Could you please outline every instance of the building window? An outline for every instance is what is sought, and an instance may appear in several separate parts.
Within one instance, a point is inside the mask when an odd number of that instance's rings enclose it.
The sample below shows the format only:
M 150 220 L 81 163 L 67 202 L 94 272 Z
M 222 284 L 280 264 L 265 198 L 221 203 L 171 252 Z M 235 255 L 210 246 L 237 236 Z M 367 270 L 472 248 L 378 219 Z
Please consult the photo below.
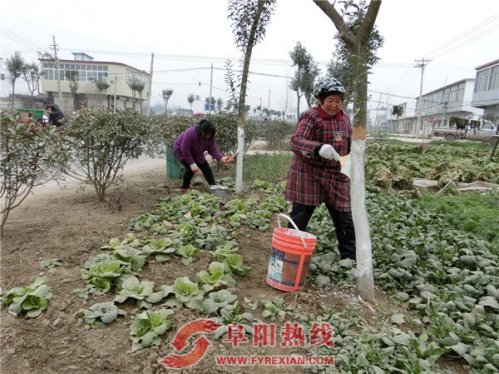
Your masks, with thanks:
M 490 82 L 489 86 L 489 90 L 495 90 L 499 89 L 499 65 L 494 67 L 491 70 Z
M 482 92 L 487 90 L 487 82 L 489 77 L 490 71 L 490 69 L 489 69 L 481 71 L 479 73 L 478 71 L 475 86 L 475 93 L 478 92 Z
M 108 65 L 80 64 L 72 64 L 60 63 L 60 80 L 67 80 L 65 70 L 74 70 L 78 72 L 78 81 L 92 81 L 98 79 L 105 79 L 108 75 Z M 57 80 L 57 65 L 54 63 L 43 63 L 42 67 L 43 67 L 44 76 L 43 79 L 48 80 Z

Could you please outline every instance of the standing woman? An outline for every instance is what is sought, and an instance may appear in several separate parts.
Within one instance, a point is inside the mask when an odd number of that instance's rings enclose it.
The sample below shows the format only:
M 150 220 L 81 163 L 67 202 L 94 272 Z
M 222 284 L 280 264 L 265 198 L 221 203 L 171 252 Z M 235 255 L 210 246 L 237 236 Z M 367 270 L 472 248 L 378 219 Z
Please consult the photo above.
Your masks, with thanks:
M 203 119 L 195 126 L 193 126 L 182 132 L 176 140 L 173 149 L 173 153 L 176 159 L 184 164 L 185 170 L 183 178 L 182 191 L 184 193 L 188 191 L 193 175 L 202 172 L 206 180 L 210 186 L 217 185 L 213 173 L 205 156 L 205 151 L 218 161 L 229 162 L 231 161 L 230 157 L 224 157 L 217 148 L 215 135 L 216 131 L 215 125 L 207 120 Z
M 345 94 L 345 90 L 339 81 L 334 78 L 321 78 L 317 82 L 313 91 L 318 105 L 306 111 L 301 115 L 295 131 L 289 143 L 294 154 L 287 179 L 287 187 L 285 193 L 285 198 L 292 203 L 291 217 L 301 231 L 305 231 L 316 207 L 325 203 L 334 225 L 339 245 L 340 258 L 356 259 L 355 242 L 355 233 L 351 211 L 350 190 L 350 179 L 340 172 L 341 166 L 338 157 L 347 155 L 350 151 L 352 129 L 349 117 L 342 109 Z

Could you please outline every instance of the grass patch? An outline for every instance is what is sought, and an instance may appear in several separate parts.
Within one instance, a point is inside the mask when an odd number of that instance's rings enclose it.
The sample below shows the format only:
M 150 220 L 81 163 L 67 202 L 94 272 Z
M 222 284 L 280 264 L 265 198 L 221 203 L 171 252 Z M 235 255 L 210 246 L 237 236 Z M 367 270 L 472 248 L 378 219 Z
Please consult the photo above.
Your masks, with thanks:
M 292 157 L 292 153 L 275 153 L 271 154 L 266 154 L 244 155 L 243 177 L 244 181 L 249 182 L 259 179 L 270 182 L 275 182 L 285 180 L 289 169 Z M 231 177 L 235 177 L 235 167 L 231 173 Z
M 495 248 L 499 248 L 499 233 L 498 229 L 499 225 L 499 192 L 495 191 L 489 192 L 471 192 L 463 194 L 454 195 L 438 196 L 428 193 L 423 194 L 420 201 L 423 207 L 446 215 L 448 219 L 456 229 L 472 233 L 492 243 L 496 243 Z

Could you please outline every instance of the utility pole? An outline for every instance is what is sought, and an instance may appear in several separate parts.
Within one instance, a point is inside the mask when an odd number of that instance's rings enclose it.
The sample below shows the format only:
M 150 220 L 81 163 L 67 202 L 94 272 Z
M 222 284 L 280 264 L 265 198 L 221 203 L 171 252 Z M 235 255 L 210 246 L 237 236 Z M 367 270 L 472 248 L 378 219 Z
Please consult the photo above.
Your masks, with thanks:
M 117 82 L 118 76 L 116 75 L 114 79 L 114 90 L 113 107 L 113 114 L 115 114 L 117 109 L 116 107 L 117 105 Z
M 208 113 L 211 113 L 212 103 L 212 92 L 213 74 L 213 64 L 211 64 L 210 80 L 209 97 L 209 102 Z
M 268 98 L 268 103 L 267 110 L 268 108 L 269 118 L 270 116 L 270 103 L 271 89 L 269 89 Z
M 59 104 L 62 108 L 63 106 L 62 95 L 61 91 L 60 80 L 60 63 L 57 54 L 57 45 L 55 40 L 55 36 L 53 36 L 53 45 L 52 45 L 54 52 L 55 64 L 56 62 L 57 80 L 58 96 Z
M 425 66 L 432 60 L 424 59 L 424 58 L 420 60 L 416 60 L 414 61 L 418 64 L 415 66 L 421 68 L 420 92 L 419 97 L 419 105 L 417 106 L 418 110 L 418 122 L 419 132 L 423 131 L 423 126 L 421 118 L 422 106 L 423 105 L 422 101 L 423 85 L 424 74 Z
M 154 54 L 153 52 L 151 58 L 150 73 L 148 95 L 148 105 L 146 113 L 149 117 L 151 109 L 152 91 L 152 86 L 153 68 L 154 58 Z

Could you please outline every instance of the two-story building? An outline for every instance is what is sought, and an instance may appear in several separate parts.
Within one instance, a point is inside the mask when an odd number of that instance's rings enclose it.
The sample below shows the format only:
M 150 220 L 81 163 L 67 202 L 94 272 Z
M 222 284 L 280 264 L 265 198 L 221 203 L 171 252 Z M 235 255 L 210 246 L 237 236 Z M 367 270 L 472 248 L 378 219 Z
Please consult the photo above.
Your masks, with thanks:
M 416 105 L 414 115 L 410 116 L 403 116 L 397 119 L 391 121 L 395 131 L 416 135 L 430 135 L 434 127 L 444 127 L 448 125 L 449 118 L 453 116 L 465 118 L 474 115 L 482 116 L 483 110 L 472 106 L 472 99 L 475 79 L 467 78 L 442 87 L 425 94 L 416 100 Z
M 493 122 L 499 124 L 499 60 L 495 60 L 487 64 L 485 64 L 476 68 L 477 72 L 476 75 L 474 92 L 472 98 L 472 106 L 483 109 L 484 118 Z
M 50 102 L 58 105 L 65 110 L 76 110 L 82 106 L 92 108 L 105 107 L 111 109 L 115 108 L 121 110 L 140 110 L 143 102 L 149 99 L 149 90 L 151 77 L 149 73 L 120 62 L 96 61 L 90 56 L 84 53 L 73 53 L 75 60 L 59 60 L 59 67 L 55 60 L 50 58 L 40 58 L 42 75 L 41 80 L 41 89 L 48 94 Z M 59 90 L 62 101 L 59 98 Z

